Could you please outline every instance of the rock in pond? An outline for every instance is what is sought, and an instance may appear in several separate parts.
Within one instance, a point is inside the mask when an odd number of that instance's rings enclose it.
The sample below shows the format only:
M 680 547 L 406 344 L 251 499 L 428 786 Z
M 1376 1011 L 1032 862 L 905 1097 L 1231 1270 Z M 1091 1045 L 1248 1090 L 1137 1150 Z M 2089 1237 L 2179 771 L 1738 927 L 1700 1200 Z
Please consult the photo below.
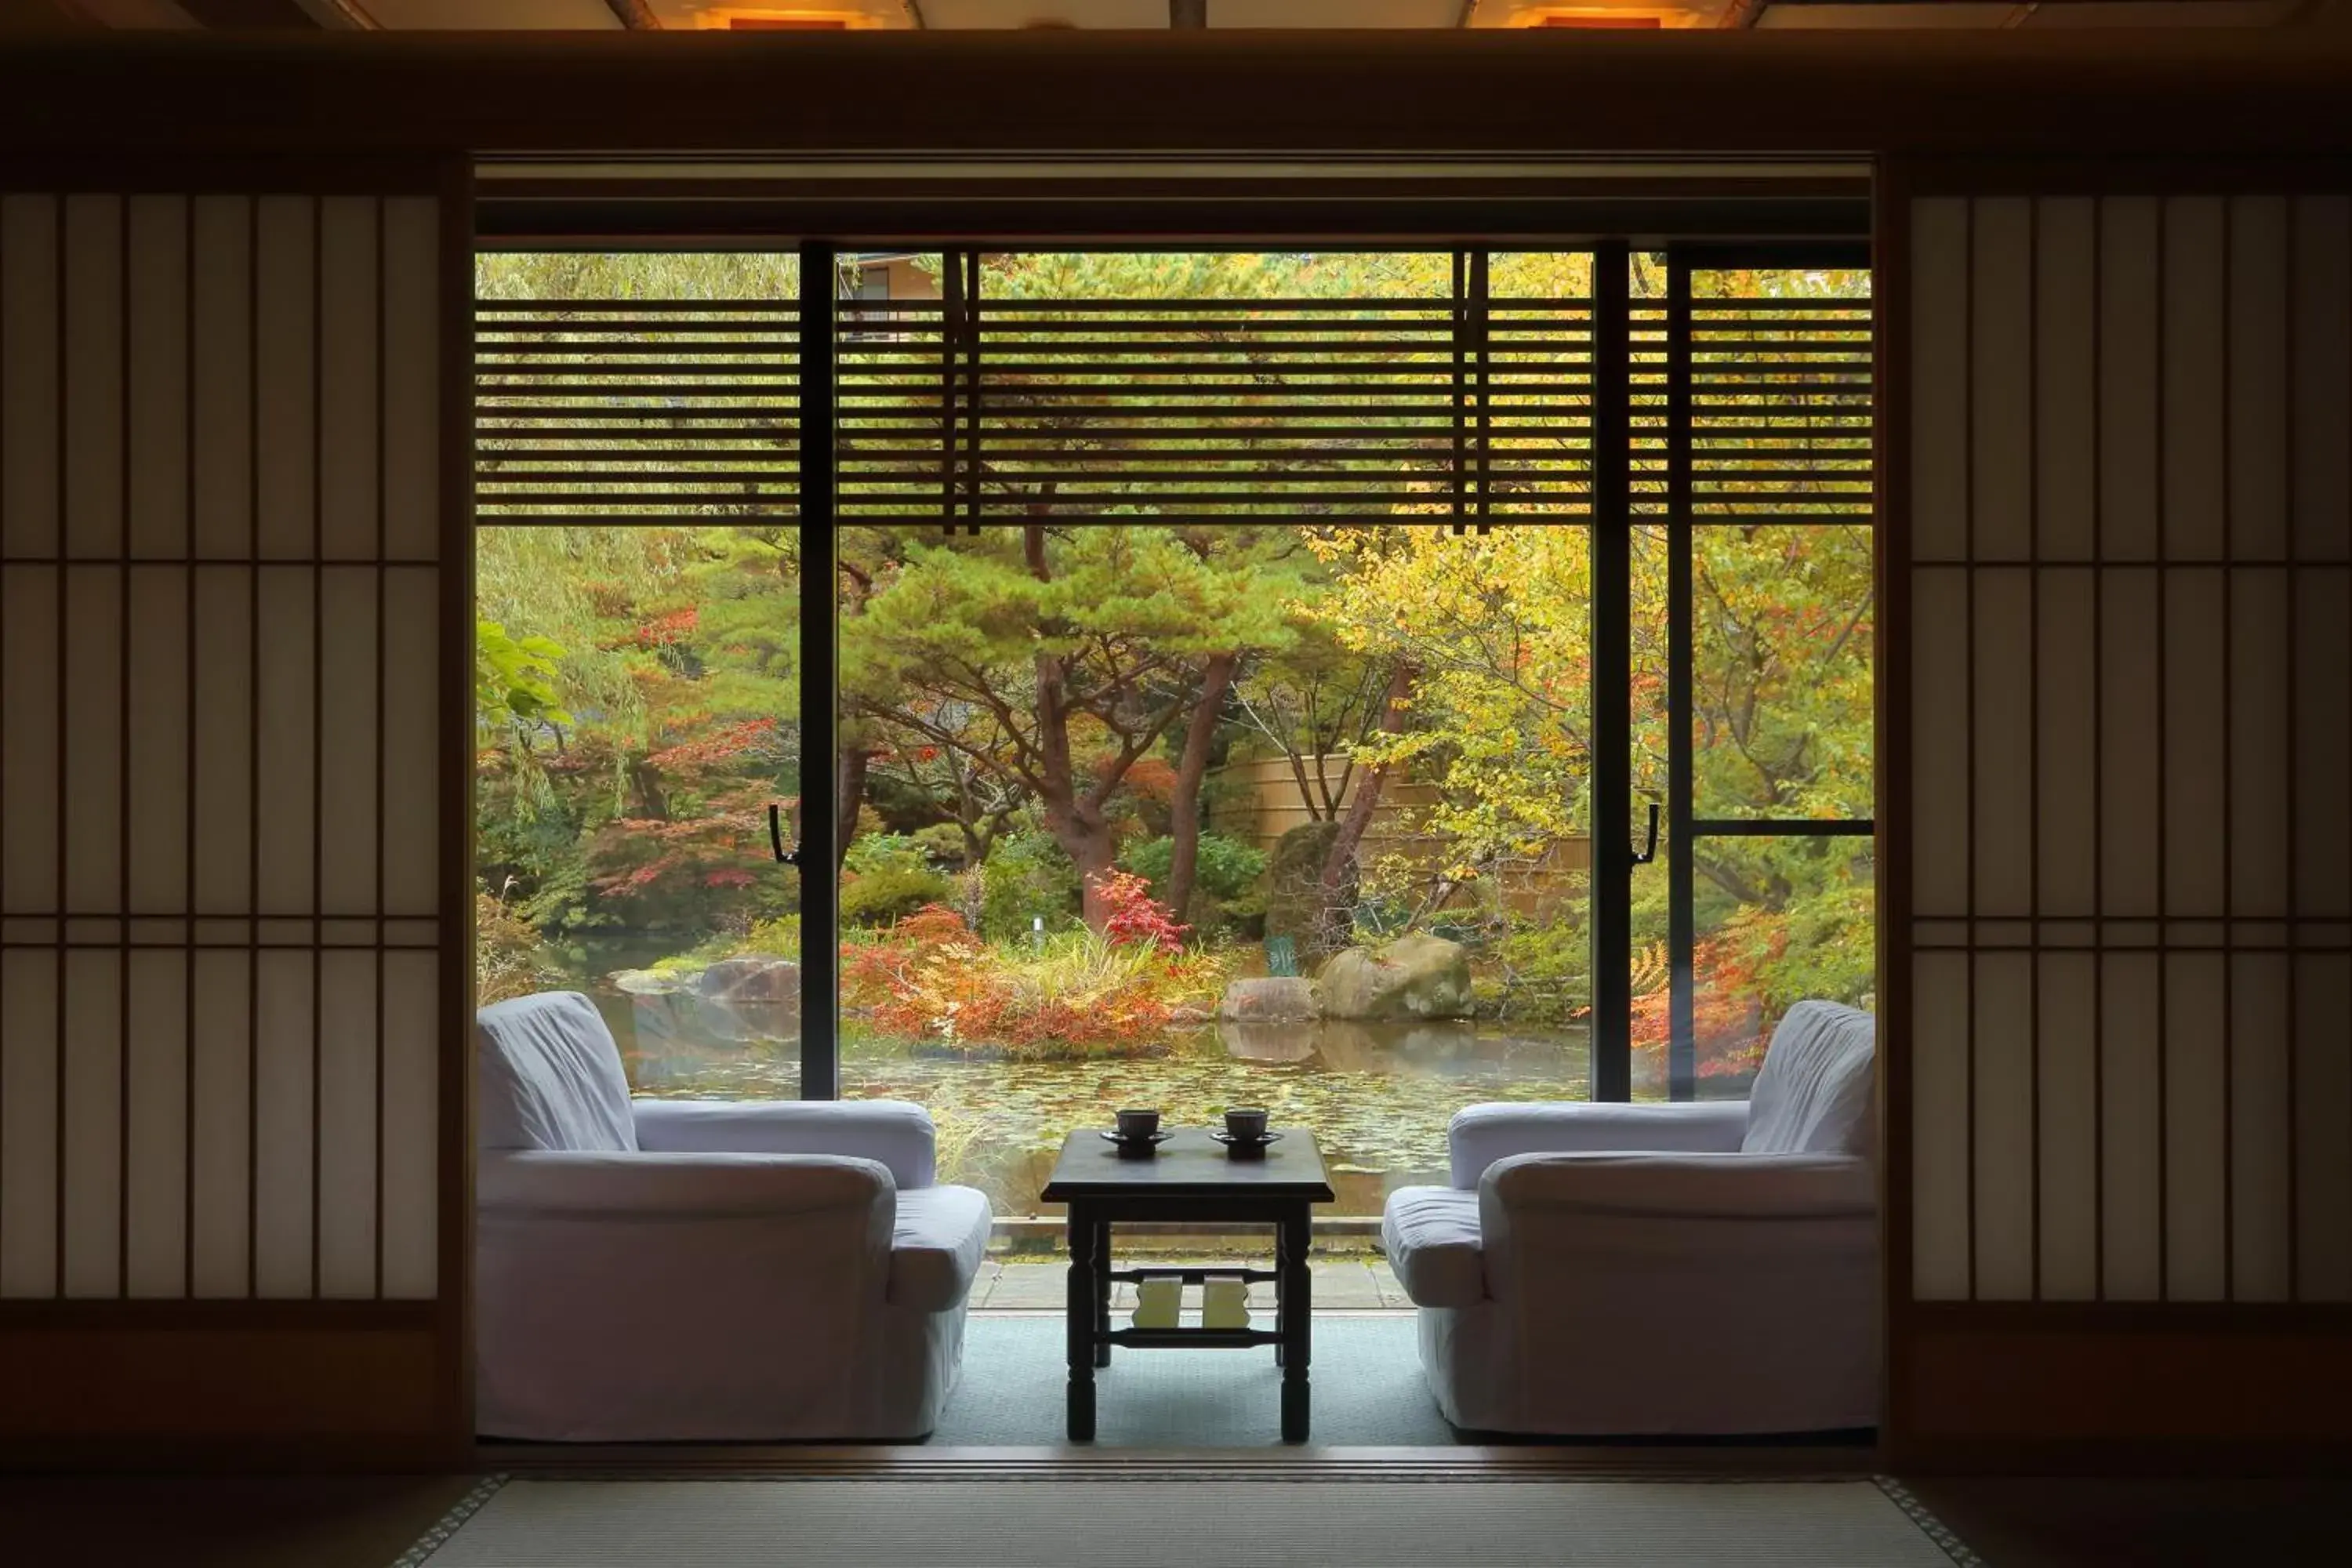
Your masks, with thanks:
M 1301 1062 L 1316 1056 L 1322 1026 L 1311 1021 L 1247 1022 L 1228 1019 L 1218 1022 L 1218 1037 L 1228 1056 L 1240 1060 L 1270 1063 Z
M 1318 1016 L 1313 984 L 1297 976 L 1270 976 L 1237 979 L 1229 984 L 1219 1005 L 1218 1016 L 1222 1019 L 1242 1022 L 1311 1021 Z
M 1313 985 L 1320 1012 L 1325 1017 L 1369 1021 L 1471 1017 L 1473 1011 L 1473 987 L 1466 950 L 1460 944 L 1433 935 L 1409 934 L 1374 948 L 1349 948 L 1328 960 Z

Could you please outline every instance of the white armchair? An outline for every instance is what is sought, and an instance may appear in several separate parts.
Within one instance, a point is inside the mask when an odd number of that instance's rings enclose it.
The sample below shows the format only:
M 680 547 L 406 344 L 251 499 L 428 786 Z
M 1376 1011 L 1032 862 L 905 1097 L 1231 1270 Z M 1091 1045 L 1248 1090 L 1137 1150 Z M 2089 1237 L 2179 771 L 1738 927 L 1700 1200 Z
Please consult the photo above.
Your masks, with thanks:
M 901 1102 L 703 1102 L 630 1100 L 615 1043 L 586 996 L 560 992 L 485 1007 L 478 1025 L 477 1426 L 484 1435 L 546 1440 L 852 1440 L 915 1438 L 931 1430 L 960 1367 L 966 1300 L 992 1219 L 983 1194 L 934 1183 L 932 1124 L 920 1108 Z
M 1813 1001 L 1793 1006 L 1778 1027 L 1748 1103 L 1481 1105 L 1459 1112 L 1450 1129 L 1452 1186 L 1401 1188 L 1387 1203 L 1382 1239 L 1395 1273 L 1419 1310 L 1421 1355 L 1429 1384 L 1446 1419 L 1469 1430 L 1554 1435 L 1782 1433 L 1868 1426 L 1878 1421 L 1878 1224 L 1874 1171 L 1874 1024 L 1868 1013 Z

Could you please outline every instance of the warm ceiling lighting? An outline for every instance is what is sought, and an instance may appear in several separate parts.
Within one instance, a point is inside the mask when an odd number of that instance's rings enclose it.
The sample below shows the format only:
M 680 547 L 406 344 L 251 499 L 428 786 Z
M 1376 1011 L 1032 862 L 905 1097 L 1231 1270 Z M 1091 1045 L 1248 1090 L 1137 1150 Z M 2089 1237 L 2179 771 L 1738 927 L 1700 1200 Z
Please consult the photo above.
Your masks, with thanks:
M 1533 5 L 1519 10 L 1508 19 L 1511 25 L 1522 27 L 1622 30 L 1640 29 L 1643 30 L 1691 26 L 1695 16 L 1673 7 L 1594 5 L 1589 4 L 1570 5 Z
M 883 25 L 866 14 L 835 9 L 720 6 L 703 9 L 696 13 L 697 25 L 704 29 L 836 31 L 868 28 Z

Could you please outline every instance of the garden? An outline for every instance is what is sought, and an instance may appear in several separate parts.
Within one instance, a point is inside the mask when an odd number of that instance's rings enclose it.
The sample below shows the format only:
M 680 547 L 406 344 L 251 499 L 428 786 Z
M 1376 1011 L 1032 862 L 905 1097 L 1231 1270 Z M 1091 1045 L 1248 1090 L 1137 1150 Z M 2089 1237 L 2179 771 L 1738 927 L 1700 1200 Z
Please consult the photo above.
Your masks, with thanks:
M 1219 523 L 1043 520 L 964 533 L 897 523 L 845 523 L 836 541 L 839 931 L 803 932 L 795 876 L 772 863 L 766 813 L 803 789 L 796 638 L 802 555 L 797 530 L 752 505 L 627 523 L 483 528 L 478 547 L 478 975 L 482 1000 L 553 987 L 586 990 L 608 1016 L 641 1094 L 787 1096 L 799 1092 L 799 965 L 829 937 L 840 974 L 842 1092 L 918 1100 L 934 1115 L 945 1172 L 987 1188 L 1000 1214 L 1028 1214 L 1061 1133 L 1139 1102 L 1192 1122 L 1243 1102 L 1317 1130 L 1349 1214 L 1376 1214 L 1384 1188 L 1443 1171 L 1446 1118 L 1475 1100 L 1582 1098 L 1591 1003 L 1591 552 L 1584 526 L 1507 526 L 1463 536 L 1407 509 L 1372 526 L 1263 513 Z M 1741 525 L 1696 531 L 1695 751 L 1701 816 L 1867 816 L 1871 802 L 1871 547 L 1862 527 Z M 1868 1003 L 1874 959 L 1867 838 L 1723 836 L 1694 842 L 1700 1092 L 1744 1094 L 1772 1020 L 1804 995 Z M 1175 277 L 1165 257 L 989 258 L 991 290 L 1056 299 L 1089 289 L 1278 296 L 1365 289 L 1361 269 L 1399 258 L 1223 258 Z M 486 298 L 791 297 L 791 257 L 514 255 L 481 258 Z M 1634 535 L 1636 804 L 1664 798 L 1665 536 L 1644 525 Z M 1664 1092 L 1666 907 L 1663 862 L 1635 876 L 1637 1093 Z

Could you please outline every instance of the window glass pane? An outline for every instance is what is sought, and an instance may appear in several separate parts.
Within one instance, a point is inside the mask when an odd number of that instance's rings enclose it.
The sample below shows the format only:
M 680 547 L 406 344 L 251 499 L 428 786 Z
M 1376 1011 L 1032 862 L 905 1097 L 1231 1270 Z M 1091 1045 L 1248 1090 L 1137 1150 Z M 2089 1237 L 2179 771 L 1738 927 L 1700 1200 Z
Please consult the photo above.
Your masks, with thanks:
M 1822 999 L 1874 1008 L 1875 920 L 1873 844 L 1869 837 L 1699 837 L 1694 839 L 1693 1013 L 1696 1095 L 1701 1099 L 1741 1099 L 1748 1093 L 1771 1030 L 1790 1006 L 1804 999 Z M 1665 1081 L 1662 992 L 1655 1002 L 1636 1002 L 1635 1084 Z
M 477 258 L 481 312 L 479 493 L 486 521 L 477 536 L 477 756 L 478 983 L 483 1002 L 553 988 L 585 991 L 608 1021 L 638 1092 L 791 1097 L 800 1087 L 798 878 L 772 859 L 766 810 L 801 790 L 796 639 L 799 539 L 790 521 L 797 463 L 791 377 L 798 261 L 788 254 L 488 254 Z
M 1700 818 L 1869 818 L 1873 812 L 1873 676 L 1875 619 L 1871 531 L 1861 526 L 1703 527 L 1693 530 L 1693 661 L 1694 815 Z

